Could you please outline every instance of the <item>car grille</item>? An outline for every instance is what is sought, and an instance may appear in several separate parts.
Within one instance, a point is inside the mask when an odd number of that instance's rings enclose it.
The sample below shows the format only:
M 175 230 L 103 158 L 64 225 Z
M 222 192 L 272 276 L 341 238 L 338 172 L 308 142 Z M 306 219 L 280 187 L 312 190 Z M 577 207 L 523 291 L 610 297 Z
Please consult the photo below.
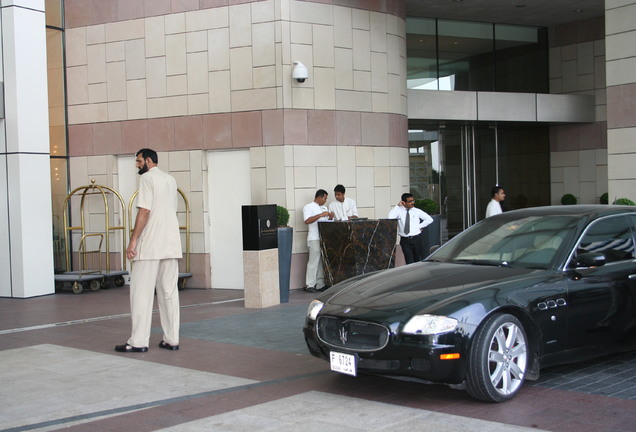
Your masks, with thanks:
M 333 347 L 338 348 L 355 351 L 376 351 L 382 349 L 387 345 L 390 333 L 388 329 L 382 325 L 378 324 L 355 320 L 342 320 L 334 317 L 322 316 L 317 319 L 316 327 L 318 336 L 321 341 Z

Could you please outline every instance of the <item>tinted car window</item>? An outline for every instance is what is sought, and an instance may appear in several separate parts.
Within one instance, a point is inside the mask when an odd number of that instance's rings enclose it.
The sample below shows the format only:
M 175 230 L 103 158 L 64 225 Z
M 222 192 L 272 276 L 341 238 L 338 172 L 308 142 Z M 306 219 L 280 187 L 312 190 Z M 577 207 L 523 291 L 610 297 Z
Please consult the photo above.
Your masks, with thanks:
M 517 219 L 488 218 L 470 230 L 462 234 L 429 257 L 430 261 L 459 262 L 468 262 L 476 264 L 487 264 L 524 267 L 529 268 L 547 268 L 553 264 L 558 250 L 562 247 L 564 239 L 577 227 L 578 218 L 570 216 L 544 216 L 540 217 L 524 217 Z
M 630 227 L 626 218 L 621 216 L 609 218 L 595 222 L 585 233 L 581 241 L 577 250 L 577 254 L 588 252 L 604 253 L 607 262 L 613 262 L 632 259 L 634 258 L 634 243 Z

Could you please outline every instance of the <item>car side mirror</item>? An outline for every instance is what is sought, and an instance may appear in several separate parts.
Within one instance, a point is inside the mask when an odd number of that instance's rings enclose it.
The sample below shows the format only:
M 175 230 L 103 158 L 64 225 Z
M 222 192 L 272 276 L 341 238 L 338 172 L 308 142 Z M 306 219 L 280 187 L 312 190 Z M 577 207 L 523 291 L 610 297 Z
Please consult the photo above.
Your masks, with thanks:
M 575 267 L 598 267 L 602 266 L 606 264 L 606 258 L 604 254 L 595 252 L 589 252 L 580 254 L 575 257 Z

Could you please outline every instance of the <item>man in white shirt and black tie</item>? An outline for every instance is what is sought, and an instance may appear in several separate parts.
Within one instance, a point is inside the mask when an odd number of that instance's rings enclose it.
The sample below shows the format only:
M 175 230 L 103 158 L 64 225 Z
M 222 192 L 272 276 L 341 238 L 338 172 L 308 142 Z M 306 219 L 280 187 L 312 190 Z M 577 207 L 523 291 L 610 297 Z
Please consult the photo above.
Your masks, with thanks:
M 400 243 L 405 259 L 406 265 L 423 260 L 422 251 L 421 233 L 424 228 L 432 223 L 433 219 L 425 212 L 420 209 L 414 207 L 416 201 L 411 193 L 404 193 L 401 197 L 401 201 L 389 212 L 388 219 L 398 219 L 398 233 L 400 236 Z

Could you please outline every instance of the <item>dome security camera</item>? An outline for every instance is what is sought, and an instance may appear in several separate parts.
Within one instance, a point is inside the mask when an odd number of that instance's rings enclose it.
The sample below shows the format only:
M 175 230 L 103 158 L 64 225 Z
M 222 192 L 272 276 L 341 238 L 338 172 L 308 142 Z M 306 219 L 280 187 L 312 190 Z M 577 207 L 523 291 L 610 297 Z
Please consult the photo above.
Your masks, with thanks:
M 297 82 L 302 83 L 307 79 L 309 78 L 308 70 L 306 66 L 302 63 L 298 61 L 293 63 L 295 66 L 292 73 L 292 78 L 296 80 Z

